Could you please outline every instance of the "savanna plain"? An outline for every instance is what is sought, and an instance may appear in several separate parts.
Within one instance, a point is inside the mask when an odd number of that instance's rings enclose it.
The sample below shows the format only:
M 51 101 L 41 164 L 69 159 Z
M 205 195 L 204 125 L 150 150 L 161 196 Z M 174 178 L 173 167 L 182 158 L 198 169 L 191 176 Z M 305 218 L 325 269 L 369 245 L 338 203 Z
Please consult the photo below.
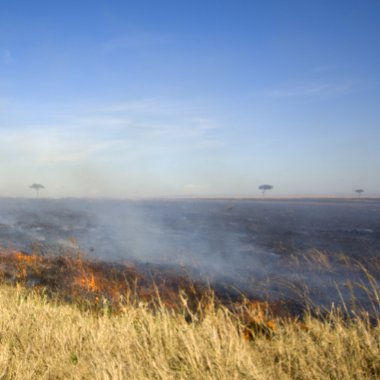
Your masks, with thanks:
M 328 200 L 162 200 L 140 201 L 29 200 L 1 199 L 0 236 L 2 243 L 0 255 L 0 378 L 9 379 L 376 379 L 380 377 L 380 255 L 380 202 L 374 199 Z

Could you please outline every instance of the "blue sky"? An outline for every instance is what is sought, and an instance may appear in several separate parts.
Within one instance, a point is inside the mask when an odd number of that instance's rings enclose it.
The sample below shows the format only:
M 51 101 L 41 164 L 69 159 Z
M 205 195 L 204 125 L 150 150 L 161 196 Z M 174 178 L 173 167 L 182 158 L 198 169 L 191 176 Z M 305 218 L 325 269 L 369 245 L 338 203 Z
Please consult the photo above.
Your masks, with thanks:
M 31 196 L 30 183 L 38 182 L 46 185 L 45 196 L 54 197 L 79 196 L 102 197 L 223 195 L 259 195 L 258 186 L 266 182 L 273 185 L 272 195 L 351 194 L 355 188 L 364 188 L 367 194 L 380 194 L 380 25 L 380 1 L 290 1 L 165 1 L 33 1 L 1 0 L 0 5 L 0 196 Z

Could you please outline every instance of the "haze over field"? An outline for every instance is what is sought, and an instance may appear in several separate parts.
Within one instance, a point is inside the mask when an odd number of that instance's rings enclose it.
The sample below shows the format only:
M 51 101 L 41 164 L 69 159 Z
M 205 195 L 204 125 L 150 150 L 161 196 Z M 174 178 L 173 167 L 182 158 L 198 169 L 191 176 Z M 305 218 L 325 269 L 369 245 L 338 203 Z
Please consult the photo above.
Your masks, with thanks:
M 35 195 L 29 186 L 36 182 L 45 185 L 41 197 L 125 197 L 148 196 L 261 195 L 258 186 L 268 183 L 275 186 L 269 195 L 314 194 L 355 195 L 354 190 L 362 187 L 367 195 L 380 195 L 380 119 L 379 115 L 380 85 L 380 3 L 376 1 L 184 1 L 61 1 L 1 1 L 0 10 L 0 196 L 24 197 Z
M 79 250 L 89 257 L 112 262 L 132 262 L 145 271 L 154 268 L 189 275 L 194 279 L 203 281 L 224 289 L 223 293 L 239 290 L 252 296 L 274 299 L 298 299 L 300 294 L 294 294 L 294 289 L 309 289 L 309 298 L 318 304 L 340 303 L 342 297 L 348 301 L 352 296 L 345 284 L 349 281 L 363 281 L 363 273 L 357 270 L 357 265 L 347 266 L 347 262 L 361 263 L 375 268 L 380 261 L 380 200 L 345 200 L 341 199 L 239 200 L 144 200 L 22 199 L 2 199 L 0 201 L 0 255 L 3 247 L 10 247 L 29 254 L 36 253 L 45 257 Z M 321 267 L 318 257 L 322 257 L 327 265 Z M 363 300 L 363 295 L 356 294 L 357 298 Z M 339 294 L 336 286 L 341 286 Z
M 380 4 L 380 0 L 264 0 L 0 0 L 0 378 L 23 379 L 53 378 L 58 379 L 280 379 L 380 379 Z

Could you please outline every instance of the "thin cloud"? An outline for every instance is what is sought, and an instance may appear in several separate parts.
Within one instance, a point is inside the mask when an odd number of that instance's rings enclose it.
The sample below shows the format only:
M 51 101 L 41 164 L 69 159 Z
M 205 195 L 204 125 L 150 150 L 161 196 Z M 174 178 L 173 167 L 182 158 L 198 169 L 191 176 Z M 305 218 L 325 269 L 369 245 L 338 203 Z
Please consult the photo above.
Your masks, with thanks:
M 140 111 L 159 114 L 170 114 L 174 115 L 183 114 L 192 114 L 205 111 L 209 109 L 209 105 L 200 102 L 196 103 L 193 101 L 179 101 L 165 100 L 152 98 L 150 99 L 133 100 L 117 102 L 99 108 L 102 112 L 109 113 L 142 112 Z
M 91 128 L 104 127 L 108 129 L 120 129 L 128 127 L 131 123 L 129 119 L 121 117 L 105 116 L 87 116 L 83 117 L 74 118 L 70 123 L 76 126 L 84 128 L 89 127 Z
M 68 119 L 65 124 L 66 131 L 81 131 L 94 134 L 107 132 L 109 137 L 113 135 L 122 136 L 126 138 L 138 138 L 152 141 L 169 140 L 179 140 L 194 139 L 206 137 L 218 127 L 213 120 L 205 117 L 194 117 L 186 115 L 178 115 L 170 122 L 166 122 L 158 121 L 156 115 L 160 112 L 154 108 L 149 111 L 143 108 L 136 112 L 122 112 L 116 111 L 96 114 L 96 111 L 91 112 L 91 116 L 81 116 Z M 141 113 L 143 113 L 148 122 L 141 121 Z M 112 109 L 109 106 L 108 110 Z
M 105 106 L 102 109 L 103 112 L 109 113 L 133 111 L 143 111 L 150 110 L 158 108 L 159 104 L 158 102 L 153 99 L 147 99 L 149 100 L 131 101 L 120 102 Z
M 12 157 L 15 162 L 28 158 L 28 162 L 33 162 L 37 164 L 45 164 L 72 163 L 81 161 L 90 156 L 94 151 L 95 147 L 94 142 L 83 142 L 72 136 L 68 136 L 65 132 L 56 127 L 34 127 L 28 128 L 22 128 L 4 133 L 0 146 L 2 150 L 8 151 L 8 157 Z
M 178 154 L 201 149 L 203 152 L 222 148 L 225 144 L 214 137 L 214 130 L 219 127 L 211 119 L 194 114 L 190 115 L 172 115 L 170 122 L 166 123 L 156 119 L 156 111 L 151 111 L 145 123 L 142 118 L 147 116 L 147 112 L 143 108 L 138 112 L 132 113 L 110 112 L 104 113 L 94 106 L 92 110 L 82 111 L 68 117 L 62 117 L 58 125 L 52 123 L 27 125 L 3 129 L 0 149 L 16 162 L 26 162 L 48 166 L 88 162 L 106 162 L 113 160 L 118 162 L 127 161 L 137 156 L 141 158 L 149 157 L 156 152 L 165 152 L 169 154 Z
M 263 96 L 275 98 L 283 98 L 306 97 L 333 96 L 343 96 L 351 93 L 354 89 L 353 83 L 313 83 L 311 84 L 275 89 L 263 92 L 259 95 Z
M 225 143 L 217 139 L 205 139 L 204 141 L 200 141 L 195 147 L 196 149 L 207 150 L 211 150 L 220 149 L 225 147 Z

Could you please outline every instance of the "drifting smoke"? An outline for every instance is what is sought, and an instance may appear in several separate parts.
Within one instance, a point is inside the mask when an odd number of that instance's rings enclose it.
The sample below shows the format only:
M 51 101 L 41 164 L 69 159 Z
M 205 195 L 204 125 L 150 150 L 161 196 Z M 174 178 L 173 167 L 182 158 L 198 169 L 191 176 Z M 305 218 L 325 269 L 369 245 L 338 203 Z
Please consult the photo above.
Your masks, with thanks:
M 306 287 L 311 288 L 310 296 L 314 302 L 323 305 L 340 299 L 335 287 L 348 280 L 363 281 L 363 276 L 339 261 L 340 254 L 344 253 L 354 259 L 363 259 L 363 252 L 372 257 L 380 254 L 380 221 L 378 217 L 380 206 L 379 202 L 310 201 L 298 200 L 288 201 L 174 200 L 140 201 L 84 200 L 29 200 L 1 199 L 0 204 L 0 239 L 3 246 L 11 245 L 15 248 L 27 251 L 37 245 L 42 252 L 60 252 L 75 239 L 79 247 L 90 255 L 109 261 L 133 260 L 142 264 L 159 265 L 176 268 L 183 267 L 195 278 L 209 281 L 215 286 L 230 286 L 253 295 L 273 298 L 294 297 Z M 313 261 L 316 250 L 327 253 Z M 321 260 L 329 260 L 322 270 L 319 266 Z M 340 294 L 349 297 L 344 288 Z

